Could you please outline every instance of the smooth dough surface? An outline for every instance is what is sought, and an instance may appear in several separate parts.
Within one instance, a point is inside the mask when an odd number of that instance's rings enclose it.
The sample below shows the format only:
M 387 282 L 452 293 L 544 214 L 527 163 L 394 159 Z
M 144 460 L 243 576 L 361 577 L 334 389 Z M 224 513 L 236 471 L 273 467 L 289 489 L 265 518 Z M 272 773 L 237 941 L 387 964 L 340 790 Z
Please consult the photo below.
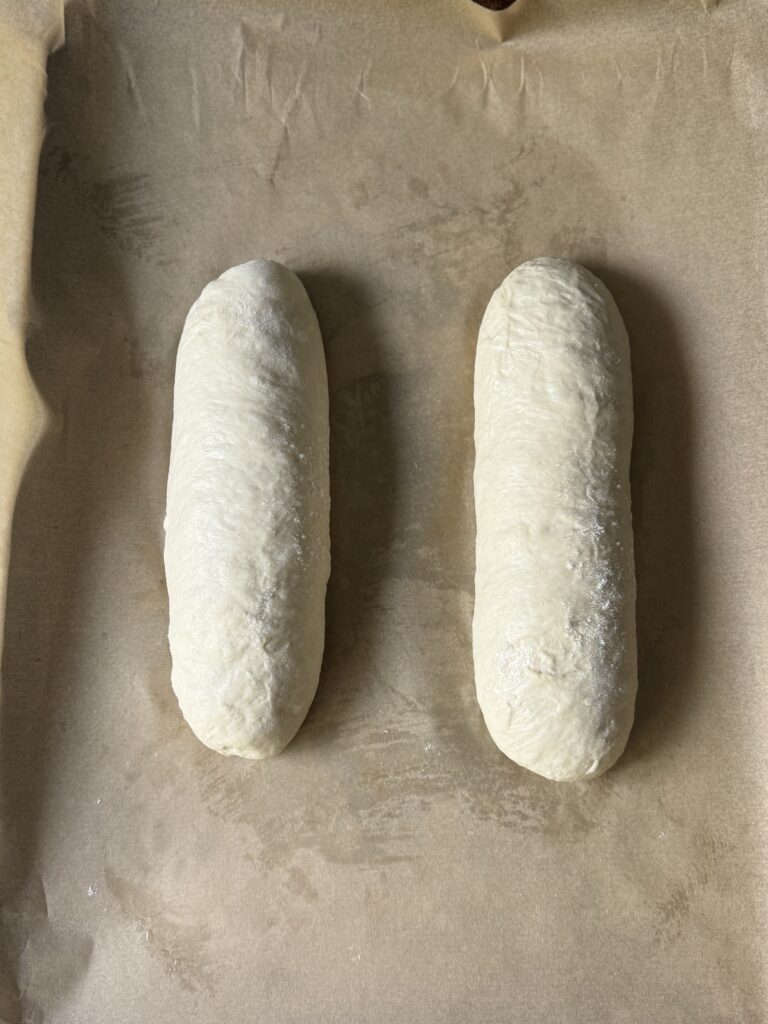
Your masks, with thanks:
M 568 780 L 596 776 L 611 766 L 623 751 L 633 720 L 636 689 L 635 590 L 629 479 L 633 418 L 628 337 L 616 305 L 604 285 L 585 269 L 566 260 L 542 258 L 522 264 L 507 277 L 491 299 L 480 328 L 475 367 L 475 412 L 476 596 L 473 641 L 477 695 L 486 723 L 497 746 L 515 762 L 549 779 Z
M 274 261 L 256 260 L 230 269 L 206 287 L 188 315 L 178 350 L 174 391 L 174 413 L 167 499 L 165 561 L 169 600 L 173 687 L 186 720 L 201 741 L 220 753 L 259 759 L 280 752 L 296 733 L 316 692 L 324 645 L 324 599 L 330 568 L 329 540 L 328 397 L 325 360 L 318 322 L 303 286 L 292 272 Z

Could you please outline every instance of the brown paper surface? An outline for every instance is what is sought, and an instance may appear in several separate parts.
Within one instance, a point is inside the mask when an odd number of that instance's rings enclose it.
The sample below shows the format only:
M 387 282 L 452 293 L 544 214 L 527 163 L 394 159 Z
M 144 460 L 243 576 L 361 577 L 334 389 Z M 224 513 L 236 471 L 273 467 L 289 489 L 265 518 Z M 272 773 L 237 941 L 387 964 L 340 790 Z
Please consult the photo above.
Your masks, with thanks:
M 768 7 L 755 1 L 520 0 L 502 16 L 462 0 L 436 2 L 74 0 L 66 10 L 66 42 L 48 61 L 47 133 L 36 184 L 33 171 L 41 138 L 45 33 L 21 25 L 17 4 L 0 4 L 0 174 L 3 184 L 2 400 L 4 465 L 21 466 L 34 430 L 8 428 L 10 408 L 36 408 L 20 363 L 23 297 L 30 274 L 34 309 L 26 335 L 28 364 L 50 420 L 23 479 L 13 519 L 0 722 L 4 949 L 0 1018 L 8 1022 L 394 1022 L 747 1024 L 767 1020 L 765 980 L 766 583 L 766 132 L 768 128 Z M 637 415 L 632 480 L 636 537 L 640 689 L 636 724 L 625 757 L 603 778 L 583 784 L 550 784 L 505 761 L 486 733 L 474 696 L 470 636 L 473 591 L 472 374 L 477 325 L 492 291 L 517 262 L 541 254 L 570 256 L 597 272 L 613 291 L 630 333 Z M 201 746 L 183 723 L 170 687 L 162 531 L 175 350 L 186 312 L 205 283 L 231 265 L 264 254 L 298 271 L 317 309 L 326 348 L 331 404 L 332 558 L 325 664 L 317 697 L 301 733 L 280 758 L 258 764 L 220 757 Z

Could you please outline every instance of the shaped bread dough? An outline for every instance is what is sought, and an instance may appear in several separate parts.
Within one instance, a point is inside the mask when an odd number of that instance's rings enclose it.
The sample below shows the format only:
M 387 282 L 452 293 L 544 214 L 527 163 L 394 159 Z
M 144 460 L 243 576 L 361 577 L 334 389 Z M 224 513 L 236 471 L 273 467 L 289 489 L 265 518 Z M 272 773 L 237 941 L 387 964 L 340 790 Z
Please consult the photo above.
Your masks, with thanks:
M 475 421 L 476 588 L 473 641 L 477 695 L 488 729 L 499 749 L 519 764 L 550 779 L 569 780 L 597 776 L 612 765 L 623 750 L 632 725 L 636 690 L 635 591 L 629 479 L 633 416 L 628 336 L 616 306 L 604 285 L 585 269 L 562 259 L 541 258 L 514 269 L 491 298 L 479 332 L 474 383 Z
M 280 752 L 296 733 L 316 692 L 324 645 L 324 600 L 330 565 L 329 545 L 328 394 L 324 354 L 317 320 L 303 286 L 291 271 L 270 260 L 256 260 L 233 268 L 206 287 L 188 315 L 177 354 L 166 523 L 165 562 L 169 597 L 173 687 L 187 722 L 202 743 L 222 753 L 260 759 Z

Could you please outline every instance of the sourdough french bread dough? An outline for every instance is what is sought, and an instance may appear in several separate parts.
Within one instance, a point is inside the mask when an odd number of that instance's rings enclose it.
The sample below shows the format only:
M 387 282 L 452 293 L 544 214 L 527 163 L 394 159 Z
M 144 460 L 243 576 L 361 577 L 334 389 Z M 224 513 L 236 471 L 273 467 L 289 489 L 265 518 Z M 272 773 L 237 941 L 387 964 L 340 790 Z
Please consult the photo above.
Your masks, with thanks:
M 476 601 L 472 628 L 477 697 L 493 741 L 513 761 L 549 779 L 570 780 L 600 775 L 620 757 L 632 725 L 636 690 L 635 590 L 629 476 L 633 421 L 629 349 L 626 331 L 617 307 L 604 285 L 585 269 L 563 259 L 540 258 L 515 268 L 491 298 L 480 328 L 475 367 L 475 407 Z
M 255 260 L 229 270 L 205 288 L 187 316 L 177 356 L 166 520 L 165 561 L 169 600 L 173 687 L 186 720 L 202 743 L 221 753 L 259 759 L 280 752 L 299 729 L 316 691 L 324 646 L 324 597 L 330 569 L 327 376 L 319 326 L 309 299 L 297 276 L 275 261 Z

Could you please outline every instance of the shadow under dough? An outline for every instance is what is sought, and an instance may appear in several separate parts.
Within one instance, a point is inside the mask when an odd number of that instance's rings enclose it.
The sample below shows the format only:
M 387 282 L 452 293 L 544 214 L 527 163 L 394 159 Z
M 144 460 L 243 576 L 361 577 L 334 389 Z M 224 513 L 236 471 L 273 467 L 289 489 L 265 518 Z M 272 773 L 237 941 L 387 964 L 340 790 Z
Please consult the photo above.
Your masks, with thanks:
M 398 446 L 395 433 L 397 395 L 382 358 L 385 328 L 377 315 L 372 289 L 361 279 L 334 270 L 305 272 L 297 269 L 318 316 L 325 352 L 328 377 L 330 434 L 330 497 L 331 572 L 326 599 L 326 641 L 319 687 L 305 721 L 287 750 L 299 750 L 309 744 L 327 743 L 358 727 L 365 703 L 360 690 L 367 675 L 365 669 L 378 636 L 377 602 L 382 580 L 386 575 L 395 534 L 399 487 Z

